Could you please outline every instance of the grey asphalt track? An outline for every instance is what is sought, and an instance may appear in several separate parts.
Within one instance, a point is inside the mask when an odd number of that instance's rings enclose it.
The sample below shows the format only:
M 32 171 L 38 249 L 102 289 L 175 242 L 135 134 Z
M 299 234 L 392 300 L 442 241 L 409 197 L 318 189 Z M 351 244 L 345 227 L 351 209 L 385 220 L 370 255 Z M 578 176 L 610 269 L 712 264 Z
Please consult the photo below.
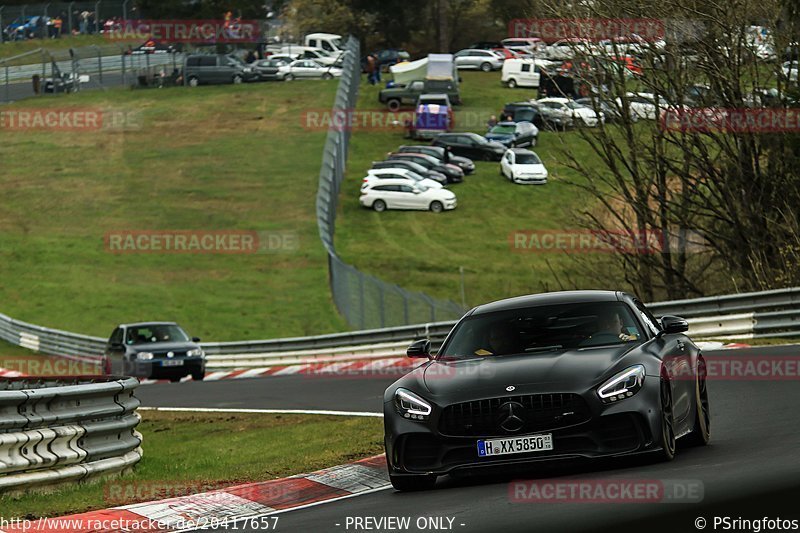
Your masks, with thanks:
M 279 531 L 401 531 L 390 528 L 367 529 L 348 526 L 348 517 L 411 517 L 411 527 L 402 531 L 419 531 L 414 520 L 421 516 L 453 518 L 452 530 L 465 532 L 560 531 L 696 531 L 695 518 L 706 518 L 706 531 L 756 531 L 755 526 L 724 529 L 721 524 L 714 527 L 714 514 L 726 513 L 731 519 L 800 518 L 800 415 L 800 380 L 711 380 L 709 386 L 712 414 L 712 445 L 701 448 L 682 448 L 673 462 L 661 463 L 646 458 L 564 466 L 553 464 L 491 477 L 441 478 L 435 490 L 418 493 L 398 493 L 390 489 L 279 515 Z M 290 376 L 259 379 L 141 386 L 137 394 L 146 406 L 245 407 L 380 411 L 382 391 L 393 379 L 354 379 Z M 556 477 L 560 480 L 597 479 L 683 480 L 693 486 L 702 486 L 703 497 L 700 503 L 512 503 L 509 497 L 509 482 L 516 479 L 548 479 Z M 800 355 L 800 345 L 708 352 L 707 356 L 777 358 Z M 241 531 L 256 531 L 241 523 Z

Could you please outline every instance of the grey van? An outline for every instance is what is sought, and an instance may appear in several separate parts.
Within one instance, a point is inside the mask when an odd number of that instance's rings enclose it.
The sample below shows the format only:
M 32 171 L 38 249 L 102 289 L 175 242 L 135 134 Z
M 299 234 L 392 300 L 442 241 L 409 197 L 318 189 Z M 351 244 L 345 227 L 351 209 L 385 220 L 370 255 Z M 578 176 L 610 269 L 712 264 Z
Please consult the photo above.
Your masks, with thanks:
M 256 76 L 252 69 L 239 59 L 229 55 L 188 55 L 184 62 L 184 78 L 186 84 L 193 87 L 203 84 L 236 84 L 248 81 Z

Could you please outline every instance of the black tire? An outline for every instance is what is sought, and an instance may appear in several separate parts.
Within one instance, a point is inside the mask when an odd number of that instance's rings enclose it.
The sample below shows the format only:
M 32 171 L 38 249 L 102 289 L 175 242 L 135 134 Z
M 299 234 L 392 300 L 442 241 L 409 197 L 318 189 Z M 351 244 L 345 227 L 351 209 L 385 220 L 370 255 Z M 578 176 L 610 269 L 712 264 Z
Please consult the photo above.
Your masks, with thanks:
M 493 161 L 493 155 L 487 152 L 488 153 L 483 154 L 483 160 L 485 161 L 489 161 L 489 162 Z
M 196 76 L 192 76 L 188 78 L 188 85 L 192 87 L 195 87 L 199 86 L 199 80 Z
M 284 81 L 293 81 L 295 78 L 294 74 L 288 73 L 284 76 Z
M 192 379 L 195 381 L 203 381 L 205 376 L 205 372 L 203 369 L 202 371 L 198 371 L 194 372 L 191 373 Z
M 242 76 L 238 75 L 235 75 L 233 78 L 233 83 L 235 84 L 239 84 L 243 83 L 243 79 Z
M 691 432 L 682 440 L 691 446 L 703 446 L 708 445 L 711 437 L 710 430 L 710 408 L 707 387 L 707 375 L 706 364 L 703 358 L 699 357 L 698 364 L 696 382 L 696 400 L 695 421 Z
M 664 461 L 670 461 L 675 458 L 676 442 L 674 427 L 674 417 L 671 387 L 668 379 L 662 375 L 660 382 L 660 394 L 661 432 L 660 441 L 661 449 L 659 453 L 659 458 Z
M 327 72 L 322 75 L 322 79 L 324 80 L 328 80 L 333 79 L 333 75 L 328 72 Z
M 430 211 L 434 212 L 435 213 L 441 213 L 444 209 L 444 207 L 442 203 L 438 201 L 433 201 L 430 205 Z
M 437 476 L 433 475 L 420 475 L 398 476 L 390 475 L 390 480 L 393 487 L 399 491 L 419 491 L 432 489 L 435 485 Z
M 492 66 L 490 63 L 486 62 L 485 62 L 480 65 L 480 70 L 484 72 L 489 72 L 492 70 Z
M 179 377 L 171 377 L 169 379 L 171 383 L 175 383 L 180 382 L 180 380 L 183 378 Z
M 401 101 L 398 99 L 394 98 L 387 100 L 387 106 L 390 111 L 395 112 L 399 110 L 401 106 Z
M 517 87 L 517 83 L 515 79 L 514 80 L 513 78 L 508 81 L 508 87 L 512 89 Z
M 373 209 L 377 212 L 383 212 L 387 209 L 386 203 L 382 200 L 375 200 L 372 206 Z

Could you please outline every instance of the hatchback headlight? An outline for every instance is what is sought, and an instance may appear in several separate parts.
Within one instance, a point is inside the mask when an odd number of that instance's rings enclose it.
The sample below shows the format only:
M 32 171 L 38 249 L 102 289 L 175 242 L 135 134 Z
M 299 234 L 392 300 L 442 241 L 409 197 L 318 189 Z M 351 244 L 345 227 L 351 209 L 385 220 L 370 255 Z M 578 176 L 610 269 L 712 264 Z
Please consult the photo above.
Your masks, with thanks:
M 645 378 L 645 368 L 641 365 L 635 365 L 624 370 L 611 378 L 598 388 L 597 393 L 601 400 L 605 403 L 610 403 L 625 399 L 632 396 L 641 389 L 643 383 Z
M 426 420 L 429 416 L 432 410 L 431 405 L 419 396 L 408 390 L 400 388 L 395 393 L 395 403 L 399 413 L 405 418 L 420 420 Z
M 152 360 L 154 357 L 153 353 L 149 352 L 140 352 L 136 354 L 136 358 L 140 360 Z

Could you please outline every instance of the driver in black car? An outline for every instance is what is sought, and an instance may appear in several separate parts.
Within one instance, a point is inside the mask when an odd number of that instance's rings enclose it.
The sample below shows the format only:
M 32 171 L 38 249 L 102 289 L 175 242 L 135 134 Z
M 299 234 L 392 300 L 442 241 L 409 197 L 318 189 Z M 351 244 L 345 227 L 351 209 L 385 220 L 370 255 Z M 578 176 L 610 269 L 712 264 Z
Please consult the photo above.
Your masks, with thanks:
M 496 322 L 490 326 L 487 337 L 487 349 L 480 348 L 474 352 L 477 355 L 485 356 L 486 355 L 510 355 L 518 352 L 519 344 L 519 335 L 515 328 L 507 322 Z
M 592 344 L 609 343 L 619 340 L 626 342 L 636 340 L 636 335 L 630 335 L 623 330 L 623 322 L 619 313 L 615 312 L 604 316 L 600 319 L 599 330 L 592 335 L 587 340 Z

